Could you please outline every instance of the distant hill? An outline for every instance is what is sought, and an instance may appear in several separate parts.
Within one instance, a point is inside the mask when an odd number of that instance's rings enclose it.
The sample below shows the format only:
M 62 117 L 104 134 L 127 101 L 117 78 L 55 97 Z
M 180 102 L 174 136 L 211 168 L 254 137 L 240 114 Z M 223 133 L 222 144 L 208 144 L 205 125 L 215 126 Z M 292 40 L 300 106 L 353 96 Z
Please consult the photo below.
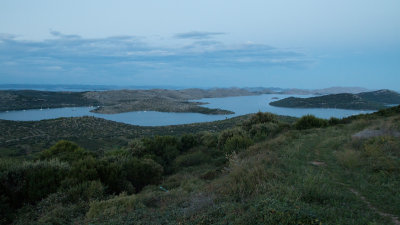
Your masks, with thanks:
M 360 87 L 328 87 L 330 88 L 318 89 L 298 89 L 294 88 L 290 89 L 281 89 L 280 91 L 276 91 L 276 93 L 284 94 L 288 94 L 307 95 L 312 94 L 319 95 L 336 94 L 347 93 L 356 94 L 369 91 L 368 89 Z
M 324 95 L 329 94 L 334 94 L 347 93 L 356 94 L 369 91 L 368 89 L 360 87 L 331 87 L 329 88 L 319 89 L 313 90 L 314 94 L 320 94 Z
M 295 108 L 331 108 L 352 109 L 375 110 L 385 108 L 389 105 L 393 105 L 400 104 L 400 94 L 396 92 L 388 90 L 378 90 L 380 91 L 366 92 L 355 94 L 346 93 L 338 94 L 333 94 L 315 97 L 307 98 L 301 98 L 291 97 L 269 103 L 273 106 Z
M 369 101 L 379 102 L 385 104 L 400 104 L 400 94 L 394 91 L 383 89 L 384 90 L 380 90 L 371 92 L 364 92 L 357 95 L 360 96 L 360 97 Z
M 244 89 L 234 88 L 215 88 L 213 89 L 192 89 L 174 90 L 162 89 L 140 90 L 118 90 L 98 91 L 76 92 L 57 92 L 29 90 L 0 90 L 0 111 L 48 108 L 71 107 L 87 106 L 92 105 L 101 107 L 96 108 L 94 112 L 106 114 L 120 113 L 124 112 L 149 110 L 165 112 L 193 112 L 207 114 L 231 114 L 234 112 L 220 109 L 212 109 L 200 106 L 205 103 L 189 101 L 203 98 L 256 95 L 256 93 L 250 92 Z

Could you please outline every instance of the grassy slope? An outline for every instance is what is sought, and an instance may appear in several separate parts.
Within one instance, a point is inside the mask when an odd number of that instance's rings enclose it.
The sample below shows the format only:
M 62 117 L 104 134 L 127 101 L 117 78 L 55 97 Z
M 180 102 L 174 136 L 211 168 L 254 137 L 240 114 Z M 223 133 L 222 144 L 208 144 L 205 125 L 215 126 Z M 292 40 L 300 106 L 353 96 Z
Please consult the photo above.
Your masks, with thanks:
M 381 216 L 379 211 L 400 217 L 400 193 L 398 189 L 400 185 L 400 140 L 392 137 L 381 137 L 365 139 L 354 139 L 351 135 L 366 128 L 387 128 L 400 130 L 400 115 L 386 118 L 355 120 L 350 124 L 318 129 L 313 129 L 302 131 L 291 130 L 256 144 L 241 153 L 229 155 L 229 165 L 218 173 L 218 177 L 209 179 L 204 176 L 212 170 L 212 165 L 204 164 L 188 168 L 165 179 L 163 186 L 170 187 L 170 191 L 166 193 L 155 187 L 150 186 L 136 196 L 136 201 L 141 207 L 111 216 L 105 220 L 100 216 L 85 221 L 95 221 L 100 224 L 150 224 L 155 223 L 180 224 L 392 224 L 391 216 Z M 367 200 L 375 209 L 368 207 Z
M 181 125 L 150 127 L 138 126 L 121 123 L 116 122 L 94 117 L 75 117 L 36 121 L 31 121 L 27 122 L 0 120 L 0 156 L 25 156 L 48 148 L 53 145 L 59 140 L 68 140 L 73 141 L 86 149 L 93 151 L 106 151 L 111 149 L 125 147 L 131 139 L 142 137 L 160 135 L 181 135 L 186 133 L 211 132 L 215 133 L 235 126 L 250 117 L 250 115 L 246 115 L 213 122 L 197 123 Z M 295 118 L 284 116 L 279 116 L 280 121 L 294 122 Z
M 73 141 L 85 148 L 92 151 L 104 151 L 127 146 L 128 142 L 135 138 L 158 135 L 181 135 L 185 133 L 196 133 L 204 131 L 213 132 L 217 132 L 232 127 L 250 117 L 247 115 L 219 121 L 171 126 L 147 127 L 130 125 L 93 117 L 85 117 L 63 118 L 48 120 L 24 122 L 0 120 L 0 156 L 25 156 L 48 148 L 61 139 Z M 282 116 L 280 119 L 286 121 L 293 121 L 294 118 Z
M 127 196 L 110 196 L 108 200 L 98 200 L 85 207 L 77 205 L 62 206 L 58 205 L 48 213 L 44 212 L 40 217 L 42 221 L 50 221 L 49 217 L 57 218 L 70 209 L 78 208 L 74 222 L 80 224 L 254 224 L 393 224 L 391 216 L 381 216 L 379 212 L 400 216 L 400 193 L 397 189 L 400 185 L 400 140 L 391 136 L 362 139 L 354 139 L 352 135 L 365 129 L 386 129 L 400 131 L 400 115 L 397 113 L 390 116 L 358 116 L 353 118 L 351 123 L 322 128 L 298 131 L 290 129 L 264 139 L 236 154 L 227 155 L 228 163 L 225 167 L 215 166 L 211 160 L 204 160 L 192 165 L 188 165 L 170 176 L 165 177 L 160 185 L 170 190 L 166 193 L 157 186 L 148 186 L 138 194 Z M 204 148 L 194 148 L 184 156 L 195 156 L 200 153 L 204 155 L 217 150 Z M 23 224 L 25 212 L 21 210 L 18 224 Z M 38 206 L 39 208 L 52 202 L 49 198 Z M 375 208 L 369 207 L 367 201 Z

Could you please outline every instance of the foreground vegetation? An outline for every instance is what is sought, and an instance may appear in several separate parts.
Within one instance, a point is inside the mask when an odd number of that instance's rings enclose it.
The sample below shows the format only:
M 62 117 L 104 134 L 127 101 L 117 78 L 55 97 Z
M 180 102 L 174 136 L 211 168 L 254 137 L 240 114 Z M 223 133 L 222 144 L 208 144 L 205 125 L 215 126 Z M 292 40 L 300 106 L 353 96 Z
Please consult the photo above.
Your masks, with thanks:
M 60 141 L 51 147 L 33 155 L 33 159 L 0 159 L 0 202 L 2 223 L 25 224 L 372 224 L 397 224 L 400 213 L 400 138 L 400 106 L 372 114 L 355 116 L 343 119 L 324 120 L 309 116 L 303 117 L 293 123 L 287 120 L 283 121 L 276 116 L 268 113 L 259 113 L 229 128 L 216 132 L 201 132 L 170 136 L 148 136 L 131 140 L 126 147 L 104 151 L 88 151 L 70 141 Z

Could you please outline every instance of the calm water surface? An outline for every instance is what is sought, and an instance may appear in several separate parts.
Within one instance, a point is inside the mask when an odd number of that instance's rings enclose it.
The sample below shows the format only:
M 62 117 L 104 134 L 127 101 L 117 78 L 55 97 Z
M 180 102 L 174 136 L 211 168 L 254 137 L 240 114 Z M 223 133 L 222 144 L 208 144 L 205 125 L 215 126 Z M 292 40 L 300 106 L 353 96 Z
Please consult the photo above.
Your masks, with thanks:
M 374 111 L 333 109 L 299 109 L 275 107 L 268 104 L 269 102 L 292 96 L 305 98 L 311 96 L 299 95 L 288 95 L 266 94 L 265 95 L 216 98 L 209 98 L 194 101 L 209 103 L 203 107 L 226 109 L 235 112 L 235 114 L 229 115 L 208 115 L 196 113 L 173 113 L 149 111 L 140 111 L 123 113 L 108 115 L 89 112 L 94 108 L 86 107 L 64 108 L 13 111 L 5 112 L 0 112 L 0 119 L 22 121 L 34 121 L 46 119 L 53 119 L 63 117 L 93 116 L 119 122 L 136 125 L 147 126 L 158 126 L 173 125 L 215 121 L 256 112 L 269 112 L 281 115 L 300 117 L 307 114 L 312 114 L 321 118 L 326 118 L 335 117 L 340 118 L 362 113 L 370 113 Z

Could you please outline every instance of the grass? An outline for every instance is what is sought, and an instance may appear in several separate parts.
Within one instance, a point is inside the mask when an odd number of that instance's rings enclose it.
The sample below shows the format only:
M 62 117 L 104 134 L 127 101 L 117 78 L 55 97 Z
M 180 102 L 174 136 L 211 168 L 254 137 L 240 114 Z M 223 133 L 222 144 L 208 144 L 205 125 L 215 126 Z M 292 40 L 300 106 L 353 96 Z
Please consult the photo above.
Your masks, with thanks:
M 221 154 L 222 149 L 204 145 L 195 147 L 178 156 L 173 163 L 177 169 L 171 174 L 163 177 L 160 184 L 147 186 L 140 192 L 133 195 L 108 196 L 104 199 L 95 199 L 80 206 L 81 212 L 73 222 L 77 224 L 295 224 L 344 224 L 359 225 L 394 224 L 390 215 L 400 216 L 400 142 L 399 138 L 391 136 L 384 136 L 364 138 L 354 138 L 354 134 L 366 129 L 391 129 L 399 132 L 400 115 L 395 113 L 388 115 L 362 116 L 353 118 L 346 123 L 328 127 L 299 130 L 288 127 L 256 141 L 247 148 L 234 151 L 224 151 L 225 155 Z M 58 211 L 53 212 L 59 216 L 63 210 L 70 216 L 78 211 L 74 207 L 69 211 L 55 201 Z
M 351 137 L 355 132 L 377 125 L 392 126 L 392 122 L 398 120 L 398 116 L 391 120 L 376 119 L 355 121 L 349 124 L 301 131 L 291 130 L 257 143 L 243 151 L 227 155 L 228 164 L 215 179 L 203 180 L 199 172 L 207 169 L 196 164 L 195 169 L 173 175 L 167 178 L 162 185 L 170 188 L 169 192 L 163 192 L 155 188 L 138 194 L 137 198 L 145 204 L 145 209 L 131 211 L 125 215 L 111 218 L 108 222 L 116 224 L 129 224 L 134 221 L 138 224 L 160 223 L 175 224 L 334 224 L 393 224 L 389 217 L 379 215 L 378 210 L 396 216 L 400 216 L 400 195 L 398 190 L 400 179 L 399 172 L 399 139 L 384 137 L 356 140 Z M 369 208 L 360 196 L 365 197 L 376 209 Z M 354 194 L 352 190 L 357 190 L 361 195 Z M 375 160 L 380 167 L 370 163 Z M 151 220 L 148 214 L 151 210 L 152 214 Z M 315 165 L 311 162 L 321 162 Z

